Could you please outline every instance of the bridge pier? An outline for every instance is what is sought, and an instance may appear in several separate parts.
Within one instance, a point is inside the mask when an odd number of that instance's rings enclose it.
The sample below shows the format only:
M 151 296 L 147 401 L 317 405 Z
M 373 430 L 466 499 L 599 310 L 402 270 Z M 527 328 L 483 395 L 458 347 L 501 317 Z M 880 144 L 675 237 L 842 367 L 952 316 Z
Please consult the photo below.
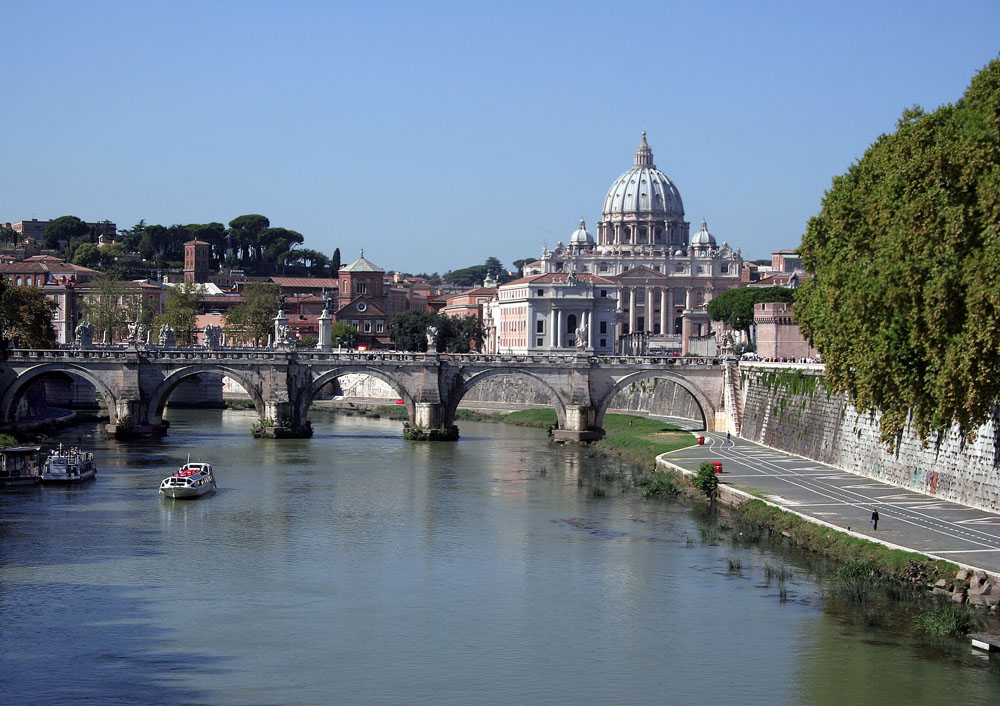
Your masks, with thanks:
M 566 422 L 564 428 L 554 429 L 552 433 L 554 440 L 558 442 L 585 443 L 598 440 L 605 435 L 604 430 L 596 426 L 596 421 L 598 410 L 592 405 L 566 406 Z
M 313 433 L 311 423 L 307 420 L 303 421 L 299 416 L 297 405 L 283 401 L 265 401 L 265 406 L 264 416 L 255 423 L 252 429 L 253 438 L 310 438 Z
M 407 423 L 404 427 L 404 438 L 408 440 L 429 441 L 453 441 L 459 439 L 459 430 L 448 417 L 446 404 L 438 402 L 416 402 L 413 424 Z
M 159 437 L 165 435 L 170 423 L 162 419 L 150 420 L 146 402 L 142 400 L 125 399 L 115 401 L 115 421 L 105 425 L 105 430 L 108 435 L 117 438 L 138 438 Z

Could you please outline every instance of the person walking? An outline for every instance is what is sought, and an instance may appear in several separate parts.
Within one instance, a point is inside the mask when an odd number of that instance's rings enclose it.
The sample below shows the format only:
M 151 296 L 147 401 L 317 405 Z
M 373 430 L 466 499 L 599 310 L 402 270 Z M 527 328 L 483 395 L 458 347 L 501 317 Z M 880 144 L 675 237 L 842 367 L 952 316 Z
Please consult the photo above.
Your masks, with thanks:
M 871 519 L 873 526 L 873 530 L 877 530 L 877 526 L 879 519 L 879 514 L 877 508 L 873 508 Z

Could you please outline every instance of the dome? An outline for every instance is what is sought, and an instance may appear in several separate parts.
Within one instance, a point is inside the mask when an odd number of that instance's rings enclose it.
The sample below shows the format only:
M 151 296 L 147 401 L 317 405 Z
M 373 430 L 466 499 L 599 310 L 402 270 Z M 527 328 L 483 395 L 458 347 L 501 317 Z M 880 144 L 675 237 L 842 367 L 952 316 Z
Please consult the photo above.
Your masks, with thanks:
M 685 251 L 681 249 L 677 249 L 674 253 L 675 256 L 681 257 L 685 256 Z
M 633 167 L 620 176 L 613 184 L 606 195 L 603 211 L 605 219 L 615 214 L 632 213 L 671 214 L 682 218 L 684 210 L 679 192 L 671 180 L 662 172 L 656 169 L 651 149 L 647 144 L 644 131 L 642 141 L 636 152 Z
M 570 244 L 575 244 L 581 246 L 590 246 L 594 244 L 594 240 L 590 233 L 586 230 L 584 218 L 580 219 L 578 229 L 571 234 L 569 241 Z
M 696 246 L 710 246 L 714 247 L 716 243 L 714 236 L 708 231 L 706 221 L 703 219 L 700 230 L 692 237 L 690 244 Z

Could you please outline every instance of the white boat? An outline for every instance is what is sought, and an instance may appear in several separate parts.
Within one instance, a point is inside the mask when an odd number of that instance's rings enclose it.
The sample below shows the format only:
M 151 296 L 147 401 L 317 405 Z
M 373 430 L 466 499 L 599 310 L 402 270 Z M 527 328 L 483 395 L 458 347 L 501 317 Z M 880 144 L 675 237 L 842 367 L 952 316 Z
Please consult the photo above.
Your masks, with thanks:
M 178 472 L 164 479 L 161 483 L 159 491 L 164 496 L 174 498 L 196 498 L 216 490 L 216 484 L 211 465 L 207 463 L 190 461 L 179 468 Z
M 81 451 L 74 446 L 65 452 L 61 443 L 58 448 L 51 451 L 49 455 L 45 460 L 41 477 L 42 483 L 79 483 L 92 479 L 96 476 L 96 464 L 91 453 Z

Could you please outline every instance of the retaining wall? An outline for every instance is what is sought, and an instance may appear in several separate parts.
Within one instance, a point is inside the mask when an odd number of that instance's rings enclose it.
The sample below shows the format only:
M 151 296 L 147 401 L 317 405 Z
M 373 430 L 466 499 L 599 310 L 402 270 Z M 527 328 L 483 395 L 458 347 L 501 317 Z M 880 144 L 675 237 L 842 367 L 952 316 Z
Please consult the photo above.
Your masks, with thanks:
M 995 421 L 976 430 L 971 441 L 966 444 L 955 426 L 940 438 L 929 439 L 924 443 L 908 429 L 897 449 L 891 453 L 879 442 L 878 417 L 857 411 L 842 395 L 831 395 L 824 386 L 822 367 L 785 364 L 740 363 L 740 378 L 744 409 L 740 436 L 761 444 L 816 460 L 864 476 L 952 501 L 1000 513 L 1000 431 Z

